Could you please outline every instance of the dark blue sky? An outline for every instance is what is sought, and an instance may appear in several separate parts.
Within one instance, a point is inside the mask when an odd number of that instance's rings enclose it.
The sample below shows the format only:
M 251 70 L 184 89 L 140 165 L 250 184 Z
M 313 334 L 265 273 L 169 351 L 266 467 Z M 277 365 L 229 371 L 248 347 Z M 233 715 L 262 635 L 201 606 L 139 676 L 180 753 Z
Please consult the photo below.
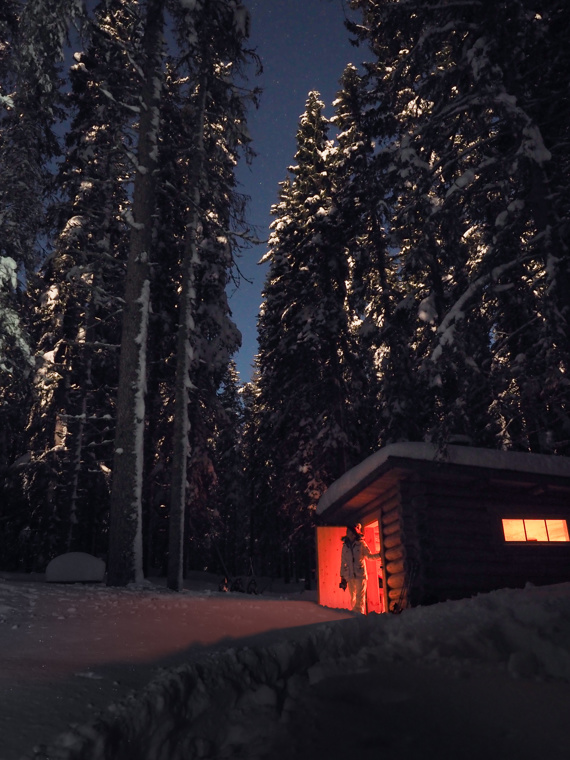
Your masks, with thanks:
M 332 116 L 332 103 L 339 88 L 339 80 L 346 63 L 360 63 L 363 50 L 350 46 L 348 33 L 343 25 L 344 13 L 341 0 L 245 0 L 252 16 L 251 43 L 261 58 L 264 70 L 256 82 L 263 90 L 260 109 L 250 114 L 249 129 L 257 156 L 251 167 L 241 166 L 238 172 L 241 190 L 251 197 L 248 218 L 256 226 L 259 238 L 267 239 L 271 205 L 276 202 L 279 184 L 286 176 L 287 167 L 292 164 L 299 116 L 303 113 L 308 92 L 313 89 L 319 91 L 326 106 L 325 115 Z M 251 283 L 242 280 L 238 291 L 230 290 L 230 305 L 235 321 L 243 336 L 242 349 L 235 358 L 242 381 L 251 380 L 251 366 L 257 350 L 256 325 L 266 267 L 257 264 L 265 252 L 266 246 L 257 246 L 244 251 L 239 261 L 240 270 Z

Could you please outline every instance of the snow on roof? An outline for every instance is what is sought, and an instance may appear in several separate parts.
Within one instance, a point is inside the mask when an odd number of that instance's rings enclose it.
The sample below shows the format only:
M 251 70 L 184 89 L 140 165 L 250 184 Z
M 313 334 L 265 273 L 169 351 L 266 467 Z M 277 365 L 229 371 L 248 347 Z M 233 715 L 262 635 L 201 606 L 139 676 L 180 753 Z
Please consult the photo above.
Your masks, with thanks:
M 436 444 L 417 442 L 404 442 L 389 445 L 376 452 L 333 482 L 321 498 L 317 506 L 317 514 L 321 514 L 381 468 L 391 458 L 403 458 L 435 462 L 441 462 L 467 466 L 513 471 L 570 478 L 570 458 L 559 456 L 495 450 L 463 446 L 449 445 L 443 453 Z

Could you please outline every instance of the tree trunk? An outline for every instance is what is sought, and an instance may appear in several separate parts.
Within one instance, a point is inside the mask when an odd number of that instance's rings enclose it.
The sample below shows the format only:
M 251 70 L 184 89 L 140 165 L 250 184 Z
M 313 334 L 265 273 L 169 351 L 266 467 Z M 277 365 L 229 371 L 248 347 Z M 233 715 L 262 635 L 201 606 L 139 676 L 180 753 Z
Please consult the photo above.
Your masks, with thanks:
M 111 495 L 111 512 L 108 572 L 108 585 L 122 586 L 143 580 L 142 557 L 142 491 L 146 372 L 146 349 L 149 297 L 149 258 L 153 237 L 153 221 L 155 213 L 155 183 L 154 174 L 157 164 L 158 111 L 162 68 L 163 0 L 149 0 L 143 44 L 144 62 L 136 172 L 134 186 L 129 257 L 127 265 L 126 285 L 120 358 L 115 449 Z
M 201 264 L 197 238 L 200 213 L 200 180 L 204 165 L 204 135 L 208 73 L 203 74 L 199 96 L 195 153 L 190 175 L 190 186 L 191 200 L 186 227 L 186 236 L 182 275 L 177 343 L 177 355 L 172 467 L 169 530 L 169 552 L 167 586 L 173 590 L 180 591 L 183 587 L 184 532 L 190 423 L 188 413 L 188 391 L 192 386 L 189 373 L 194 351 L 190 340 L 194 327 L 194 315 L 196 296 L 195 285 L 197 265 Z

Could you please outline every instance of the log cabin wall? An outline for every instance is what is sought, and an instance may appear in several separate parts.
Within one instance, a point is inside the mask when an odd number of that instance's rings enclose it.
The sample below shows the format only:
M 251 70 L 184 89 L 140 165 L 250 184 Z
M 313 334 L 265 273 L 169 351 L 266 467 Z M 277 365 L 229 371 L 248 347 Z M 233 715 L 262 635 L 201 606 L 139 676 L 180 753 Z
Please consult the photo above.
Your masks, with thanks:
M 570 542 L 543 542 L 513 543 L 505 541 L 502 525 L 502 518 L 559 519 L 566 520 L 570 528 L 570 485 L 563 488 L 557 488 L 544 480 L 534 485 L 523 483 L 508 483 L 495 479 L 484 493 L 486 508 L 488 512 L 493 541 L 494 558 L 502 587 L 520 587 L 528 583 L 543 585 L 570 581 Z
M 383 512 L 382 519 L 386 552 L 388 596 L 394 605 L 401 596 L 405 605 L 427 604 L 448 599 L 458 599 L 504 587 L 522 587 L 528 582 L 539 585 L 570 581 L 570 543 L 507 543 L 502 530 L 502 518 L 561 518 L 570 521 L 570 487 L 553 489 L 545 482 L 498 479 L 485 473 L 458 473 L 451 468 L 432 466 L 430 472 L 421 466 L 399 484 L 400 500 L 398 515 Z
M 403 603 L 396 606 L 396 610 L 403 607 L 424 603 L 424 590 L 426 575 L 426 570 L 429 566 L 429 552 L 427 548 L 426 536 L 429 532 L 426 527 L 427 501 L 425 483 L 418 473 L 411 472 L 400 483 L 402 522 L 402 535 L 404 566 L 404 576 L 397 579 L 398 583 L 403 582 L 406 588 L 402 595 Z
M 384 597 L 389 611 L 399 602 L 406 601 L 403 597 L 404 591 L 404 579 L 403 572 L 405 557 L 405 548 L 403 543 L 401 497 L 399 483 L 395 482 L 383 495 L 377 506 L 382 557 Z

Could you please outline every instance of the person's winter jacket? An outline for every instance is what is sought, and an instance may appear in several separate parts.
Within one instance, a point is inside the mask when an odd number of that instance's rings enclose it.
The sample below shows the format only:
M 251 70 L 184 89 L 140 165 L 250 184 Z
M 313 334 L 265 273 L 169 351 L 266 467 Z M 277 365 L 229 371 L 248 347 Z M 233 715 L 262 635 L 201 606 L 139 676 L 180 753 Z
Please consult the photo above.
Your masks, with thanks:
M 352 541 L 344 536 L 341 557 L 341 577 L 347 580 L 354 579 L 367 579 L 366 559 L 379 560 L 381 557 L 380 553 L 373 554 L 362 537 Z

